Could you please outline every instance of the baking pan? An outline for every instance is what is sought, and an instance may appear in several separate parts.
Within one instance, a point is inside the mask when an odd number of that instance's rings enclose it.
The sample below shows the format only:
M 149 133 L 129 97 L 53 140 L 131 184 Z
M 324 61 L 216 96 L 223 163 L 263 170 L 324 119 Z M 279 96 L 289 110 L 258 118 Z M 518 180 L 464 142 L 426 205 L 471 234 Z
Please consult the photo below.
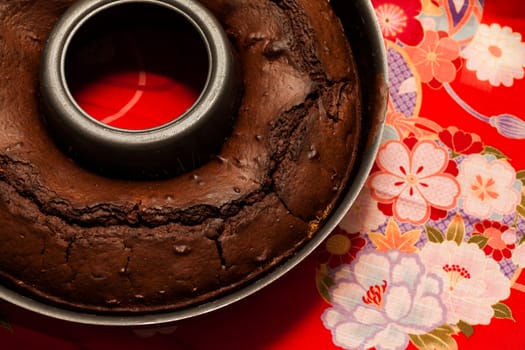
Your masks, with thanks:
M 325 240 L 351 207 L 363 186 L 374 163 L 381 139 L 385 117 L 388 96 L 387 72 L 385 50 L 381 32 L 375 17 L 374 10 L 369 0 L 332 0 L 331 4 L 342 22 L 357 63 L 363 94 L 363 117 L 359 156 L 355 171 L 343 195 L 335 208 L 312 239 L 307 242 L 297 253 L 263 276 L 248 284 L 234 291 L 210 301 L 195 306 L 168 312 L 120 316 L 85 313 L 59 308 L 25 296 L 0 285 L 0 298 L 26 309 L 55 318 L 78 323 L 97 325 L 118 326 L 144 326 L 172 322 L 205 314 L 224 307 L 243 299 L 262 289 L 283 276 L 308 256 Z

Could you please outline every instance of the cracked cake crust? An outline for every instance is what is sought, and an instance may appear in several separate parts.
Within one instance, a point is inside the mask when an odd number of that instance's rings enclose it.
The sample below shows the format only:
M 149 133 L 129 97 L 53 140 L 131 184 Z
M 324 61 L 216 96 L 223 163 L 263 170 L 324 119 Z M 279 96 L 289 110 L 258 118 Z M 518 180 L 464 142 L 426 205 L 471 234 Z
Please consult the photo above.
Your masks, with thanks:
M 176 309 L 211 299 L 251 281 L 290 256 L 315 233 L 316 225 L 336 203 L 349 180 L 358 146 L 360 126 L 360 91 L 353 58 L 342 29 L 327 0 L 202 0 L 223 25 L 242 63 L 244 86 L 244 95 L 233 132 L 219 153 L 202 167 L 173 179 L 137 182 L 105 178 L 85 170 L 66 157 L 52 142 L 39 115 L 38 86 L 39 57 L 50 28 L 72 1 L 61 0 L 45 1 L 0 1 L 0 70 L 4 75 L 0 84 L 0 184 L 0 276 L 2 281 L 21 291 L 69 308 L 112 313 L 145 312 Z

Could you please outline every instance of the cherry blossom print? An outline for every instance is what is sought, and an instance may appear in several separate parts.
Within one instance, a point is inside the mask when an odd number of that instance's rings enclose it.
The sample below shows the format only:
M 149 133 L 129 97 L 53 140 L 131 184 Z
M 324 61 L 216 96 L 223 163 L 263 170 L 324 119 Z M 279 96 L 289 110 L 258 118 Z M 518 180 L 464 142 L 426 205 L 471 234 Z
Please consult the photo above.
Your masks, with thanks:
M 471 154 L 480 153 L 483 151 L 484 145 L 479 135 L 467 132 L 460 130 L 456 127 L 450 127 L 445 129 L 438 133 L 438 137 L 445 145 L 451 149 L 455 156 L 462 154 L 466 155 Z
M 320 263 L 328 265 L 330 268 L 334 268 L 343 264 L 352 262 L 356 257 L 358 253 L 366 244 L 365 239 L 358 233 L 350 233 L 339 227 L 337 227 L 331 234 L 326 241 L 324 247 L 319 256 Z
M 520 192 L 514 186 L 516 182 L 516 172 L 509 164 L 501 160 L 487 160 L 484 156 L 478 155 L 469 155 L 460 165 L 460 173 L 457 179 L 461 187 L 461 197 L 463 200 L 463 208 L 466 213 L 481 218 L 489 218 L 493 213 L 505 215 L 514 213 L 515 209 L 521 198 Z
M 447 323 L 456 324 L 461 320 L 473 325 L 481 324 L 488 325 L 495 314 L 492 306 L 505 299 L 510 295 L 510 282 L 502 273 L 498 264 L 492 259 L 486 256 L 477 244 L 470 244 L 464 243 L 460 245 L 452 241 L 446 241 L 442 243 L 427 243 L 419 254 L 428 271 L 437 275 L 442 279 L 444 286 L 442 298 L 447 308 Z
M 365 187 L 361 192 L 347 214 L 340 223 L 340 227 L 347 232 L 357 232 L 366 233 L 376 229 L 385 222 L 386 216 L 378 209 L 376 200 L 371 197 L 370 190 Z
M 445 320 L 445 306 L 440 299 L 443 289 L 443 283 L 437 276 L 427 273 L 419 257 L 415 254 L 406 255 L 396 250 L 392 250 L 385 253 L 375 252 L 362 252 L 352 265 L 342 265 L 334 274 L 334 285 L 329 292 L 332 306 L 325 311 L 322 317 L 325 327 L 331 331 L 335 344 L 346 349 L 366 349 L 374 347 L 379 350 L 384 349 L 405 349 L 409 342 L 409 334 L 425 334 L 443 324 Z
M 429 83 L 435 79 L 439 84 L 452 82 L 456 77 L 456 66 L 453 62 L 459 57 L 460 47 L 456 41 L 450 38 L 443 32 L 429 31 L 425 31 L 423 40 L 418 46 L 408 46 L 404 48 L 406 52 L 415 65 L 420 77 L 422 83 Z
M 489 240 L 483 249 L 487 256 L 492 256 L 494 260 L 499 262 L 503 259 L 510 259 L 512 256 L 512 251 L 515 247 L 516 235 L 516 230 L 498 222 L 487 220 L 476 223 L 474 226 L 475 230 L 471 236 L 482 236 Z
M 423 39 L 423 31 L 422 26 L 417 17 L 421 11 L 421 4 L 420 0 L 372 0 L 374 6 L 376 15 L 382 32 L 385 38 L 394 42 L 397 40 L 409 45 L 416 45 Z
M 415 224 L 424 224 L 431 216 L 432 208 L 444 211 L 455 207 L 459 192 L 459 185 L 454 176 L 448 172 L 449 164 L 448 151 L 432 142 L 427 140 L 418 141 L 411 147 L 405 142 L 389 141 L 380 148 L 376 163 L 379 170 L 371 174 L 368 182 L 372 197 L 382 204 L 392 204 L 392 214 L 399 222 L 409 222 Z
M 466 67 L 468 70 L 475 71 L 478 79 L 482 81 L 487 81 L 493 86 L 497 87 L 501 85 L 508 87 L 513 85 L 515 79 L 521 79 L 524 77 L 525 59 L 525 44 L 522 40 L 521 34 L 514 32 L 509 26 L 502 27 L 498 24 L 494 23 L 489 26 L 485 24 L 481 24 L 471 43 L 462 51 L 461 56 L 466 59 Z

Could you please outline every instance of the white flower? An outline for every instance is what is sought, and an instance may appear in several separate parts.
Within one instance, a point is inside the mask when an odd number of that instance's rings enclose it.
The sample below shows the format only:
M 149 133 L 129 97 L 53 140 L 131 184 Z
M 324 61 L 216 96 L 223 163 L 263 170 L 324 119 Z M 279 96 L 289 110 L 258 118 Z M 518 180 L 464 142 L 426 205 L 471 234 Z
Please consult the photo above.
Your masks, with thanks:
M 464 243 L 459 246 L 454 241 L 447 241 L 441 244 L 429 243 L 421 250 L 419 254 L 427 270 L 439 276 L 445 284 L 442 299 L 447 307 L 447 323 L 456 324 L 461 320 L 474 325 L 479 324 L 488 325 L 494 315 L 493 305 L 507 298 L 510 294 L 510 282 L 502 273 L 498 264 L 492 259 L 486 256 L 484 252 L 480 250 L 478 245 Z
M 416 224 L 424 224 L 430 217 L 432 207 L 444 210 L 450 209 L 456 206 L 456 200 L 459 195 L 459 185 L 454 177 L 446 171 L 449 164 L 449 158 L 447 150 L 430 141 L 423 140 L 418 142 L 411 148 L 403 142 L 397 141 L 389 141 L 380 147 L 376 163 L 380 170 L 372 174 L 369 179 L 369 183 L 372 197 L 383 204 L 392 204 L 393 215 L 398 221 Z
M 369 188 L 365 187 L 361 192 L 349 211 L 340 223 L 340 227 L 347 232 L 352 233 L 358 232 L 365 233 L 375 230 L 386 221 L 386 216 L 378 209 L 377 202 L 371 197 Z
M 519 191 L 513 187 L 516 181 L 516 172 L 509 164 L 499 160 L 488 161 L 484 156 L 477 154 L 468 157 L 461 163 L 460 172 L 457 179 L 461 187 L 461 198 L 463 198 L 463 208 L 466 213 L 482 218 L 488 218 L 494 213 L 505 215 L 514 213 L 516 206 L 521 201 L 521 196 Z
M 461 55 L 466 59 L 466 68 L 476 72 L 477 78 L 482 81 L 487 81 L 494 86 L 500 86 L 500 84 L 509 87 L 513 85 L 514 79 L 521 79 L 524 77 L 525 57 L 525 44 L 521 40 L 521 34 L 514 32 L 508 27 L 501 28 L 498 24 L 487 25 L 481 24 L 473 40 L 463 51 Z
M 516 265 L 520 266 L 521 267 L 525 267 L 525 244 L 520 244 L 522 245 L 517 246 L 513 252 L 512 258 L 512 262 Z
M 427 274 L 418 256 L 414 254 L 406 255 L 394 249 L 386 253 L 372 251 L 360 254 L 352 265 L 342 265 L 335 273 L 334 283 L 330 293 L 333 306 L 325 311 L 322 317 L 325 326 L 332 331 L 334 343 L 341 347 L 349 349 L 367 349 L 373 347 L 377 349 L 405 349 L 409 341 L 409 334 L 425 334 L 443 324 L 445 320 L 445 307 L 440 299 L 443 287 L 442 281 L 435 275 Z

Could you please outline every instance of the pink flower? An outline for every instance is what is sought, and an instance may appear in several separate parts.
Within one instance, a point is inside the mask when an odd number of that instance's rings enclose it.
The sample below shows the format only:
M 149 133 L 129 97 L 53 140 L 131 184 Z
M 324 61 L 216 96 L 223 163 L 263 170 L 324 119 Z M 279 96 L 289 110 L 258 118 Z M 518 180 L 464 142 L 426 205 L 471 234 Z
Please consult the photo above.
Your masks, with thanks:
M 459 185 L 453 174 L 447 150 L 428 140 L 419 141 L 409 138 L 403 142 L 397 141 L 390 141 L 384 144 L 380 149 L 376 163 L 378 170 L 369 177 L 369 185 L 372 197 L 382 204 L 392 208 L 392 214 L 398 221 L 411 223 L 419 225 L 424 223 L 431 218 L 433 208 L 446 214 L 446 210 L 451 209 L 455 206 L 460 193 Z M 385 208 L 380 205 L 380 209 Z
M 485 220 L 475 224 L 475 231 L 472 236 L 479 235 L 485 237 L 489 240 L 483 250 L 487 256 L 492 256 L 494 260 L 500 262 L 503 258 L 510 259 L 512 256 L 512 251 L 515 247 L 515 243 L 516 233 L 506 225 L 493 221 Z M 507 236 L 509 236 L 514 239 L 508 239 Z
M 423 39 L 423 29 L 421 24 L 417 18 L 421 11 L 421 4 L 420 0 L 372 0 L 377 18 L 379 22 L 383 36 L 387 39 L 395 42 L 397 39 L 402 42 L 409 45 L 416 45 Z
M 448 83 L 453 81 L 456 76 L 456 65 L 452 62 L 459 58 L 460 46 L 456 41 L 450 38 L 443 32 L 425 31 L 423 41 L 417 46 L 409 47 L 408 45 L 405 49 L 407 53 L 415 65 L 423 83 L 430 83 L 434 78 L 440 83 Z

